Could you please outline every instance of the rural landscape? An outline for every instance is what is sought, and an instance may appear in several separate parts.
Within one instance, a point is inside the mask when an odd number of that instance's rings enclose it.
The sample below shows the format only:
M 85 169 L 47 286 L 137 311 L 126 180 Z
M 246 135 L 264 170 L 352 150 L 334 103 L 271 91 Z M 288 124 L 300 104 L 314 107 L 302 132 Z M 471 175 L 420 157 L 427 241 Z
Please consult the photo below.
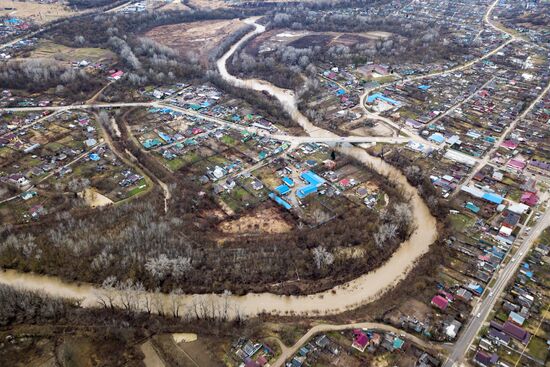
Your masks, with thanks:
M 281 367 L 470 367 L 550 366 L 550 2 L 539 0 L 0 0 L 0 366 Z

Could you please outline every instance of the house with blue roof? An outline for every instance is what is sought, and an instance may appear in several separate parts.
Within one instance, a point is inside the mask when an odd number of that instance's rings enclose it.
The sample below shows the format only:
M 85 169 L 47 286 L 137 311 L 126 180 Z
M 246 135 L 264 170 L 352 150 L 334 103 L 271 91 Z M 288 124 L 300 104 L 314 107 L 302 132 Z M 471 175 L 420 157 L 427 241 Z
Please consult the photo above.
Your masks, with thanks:
M 440 133 L 434 133 L 429 137 L 429 141 L 430 140 L 438 144 L 440 144 L 444 142 L 445 141 L 445 137 Z
M 513 311 L 511 311 L 509 315 L 509 320 L 520 326 L 522 326 L 525 321 L 525 318 L 519 314 Z
M 279 195 L 283 196 L 288 194 L 292 190 L 285 184 L 283 184 L 275 188 L 275 190 Z
M 478 213 L 480 210 L 480 208 L 476 206 L 476 205 L 471 202 L 467 202 L 465 206 L 465 208 L 469 210 L 474 213 Z
M 504 201 L 503 197 L 497 194 L 493 193 L 485 193 L 481 198 L 492 203 L 499 205 Z
M 377 93 L 370 95 L 367 99 L 367 103 L 372 103 L 376 101 L 377 100 L 381 100 L 391 104 L 395 106 L 399 106 L 402 104 L 398 101 L 387 97 L 381 93 Z
M 282 178 L 283 183 L 289 187 L 294 187 L 294 181 L 293 179 L 286 176 Z
M 308 183 L 308 185 L 302 187 L 297 190 L 296 194 L 298 198 L 302 199 L 313 193 L 317 192 L 318 188 L 322 186 L 326 181 L 322 178 L 310 170 L 303 172 L 300 176 L 304 181 Z
M 145 140 L 142 144 L 145 148 L 146 149 L 151 149 L 159 146 L 163 144 L 162 143 L 159 139 L 154 138 L 156 139 L 149 139 Z
M 163 140 L 167 143 L 171 143 L 173 139 L 167 134 L 163 132 L 158 132 L 157 135 Z

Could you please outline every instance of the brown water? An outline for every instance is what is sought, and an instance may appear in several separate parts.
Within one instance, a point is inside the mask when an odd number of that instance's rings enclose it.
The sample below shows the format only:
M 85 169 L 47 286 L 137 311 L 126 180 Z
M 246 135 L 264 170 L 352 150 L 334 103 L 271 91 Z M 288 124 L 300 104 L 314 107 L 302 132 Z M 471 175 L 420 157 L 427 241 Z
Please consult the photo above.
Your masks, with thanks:
M 204 295 L 179 295 L 174 297 L 164 294 L 141 292 L 108 291 L 99 289 L 89 284 L 80 285 L 64 282 L 54 277 L 20 273 L 12 270 L 0 273 L 0 282 L 28 289 L 37 290 L 60 297 L 81 299 L 84 307 L 98 306 L 99 297 L 112 296 L 114 305 L 121 306 L 123 302 L 130 294 L 136 308 L 145 310 L 144 301 L 153 299 L 153 311 L 157 311 L 161 306 L 165 312 L 170 312 L 176 302 L 181 308 L 180 314 L 194 314 L 194 310 L 201 309 L 209 313 L 217 309 L 220 314 L 227 304 L 229 315 L 254 316 L 263 312 L 282 315 L 289 314 L 335 314 L 376 300 L 385 292 L 405 278 L 419 258 L 427 252 L 437 236 L 436 221 L 414 187 L 410 185 L 403 174 L 397 169 L 381 160 L 370 155 L 364 150 L 358 147 L 349 146 L 340 148 L 342 152 L 349 154 L 391 180 L 409 196 L 417 228 L 407 241 L 403 242 L 398 249 L 383 266 L 358 278 L 327 291 L 305 296 L 285 296 L 268 293 L 252 293 L 242 296 L 210 294 Z M 235 50 L 254 35 L 262 32 L 266 29 L 260 25 L 256 25 L 256 29 L 238 42 L 216 63 L 223 78 L 231 84 L 260 91 L 267 91 L 278 99 L 289 114 L 309 135 L 321 137 L 336 137 L 337 135 L 314 126 L 305 116 L 298 111 L 294 93 L 277 87 L 260 80 L 242 80 L 229 75 L 224 64 Z

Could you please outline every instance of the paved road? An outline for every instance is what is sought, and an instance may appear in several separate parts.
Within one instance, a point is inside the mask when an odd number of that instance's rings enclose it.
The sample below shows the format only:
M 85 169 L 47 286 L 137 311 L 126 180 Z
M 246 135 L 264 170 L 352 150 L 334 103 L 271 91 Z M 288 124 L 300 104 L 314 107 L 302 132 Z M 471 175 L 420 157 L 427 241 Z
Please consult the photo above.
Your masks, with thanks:
M 266 130 L 249 126 L 237 124 L 232 122 L 215 117 L 205 115 L 176 106 L 155 101 L 153 102 L 138 102 L 118 103 L 88 104 L 59 106 L 37 107 L 20 107 L 0 109 L 0 111 L 24 112 L 53 111 L 59 113 L 64 111 L 88 109 L 113 108 L 144 107 L 165 107 L 182 113 L 188 116 L 199 118 L 224 126 L 238 130 L 245 130 L 249 132 L 279 140 L 289 142 L 297 145 L 303 143 L 313 142 L 324 143 L 376 143 L 399 144 L 407 143 L 410 139 L 402 137 L 362 137 L 358 136 L 338 137 L 313 137 L 295 136 L 279 134 L 271 134 Z M 28 128 L 52 116 L 50 115 L 36 120 L 29 124 L 19 127 L 13 131 L 18 131 L 24 128 Z
M 545 210 L 544 216 L 540 219 L 527 237 L 521 242 L 516 256 L 499 270 L 495 277 L 496 281 L 492 289 L 488 290 L 490 295 L 483 299 L 474 310 L 474 316 L 465 327 L 455 345 L 455 347 L 448 359 L 444 363 L 443 367 L 452 367 L 460 364 L 474 340 L 488 315 L 494 306 L 495 302 L 515 273 L 534 242 L 546 227 L 550 226 L 550 210 Z M 455 194 L 465 185 L 468 185 L 475 174 L 485 165 L 507 136 L 544 96 L 550 90 L 550 83 L 527 108 L 523 113 L 519 115 L 503 133 L 490 151 L 478 162 L 477 169 L 473 169 L 465 181 L 456 189 Z M 489 7 L 484 17 L 484 22 L 499 32 L 504 33 L 511 37 L 510 42 L 516 40 L 516 37 L 505 30 L 494 25 L 490 19 L 492 12 L 499 1 L 495 0 Z M 523 227 L 518 236 L 519 239 L 525 229 Z
M 546 210 L 544 215 L 537 223 L 521 243 L 516 253 L 511 260 L 498 271 L 495 285 L 489 290 L 491 295 L 482 300 L 474 310 L 477 313 L 465 327 L 455 345 L 455 347 L 448 359 L 443 365 L 443 367 L 451 367 L 459 365 L 470 347 L 488 315 L 493 308 L 496 301 L 518 269 L 522 261 L 528 253 L 530 248 L 546 227 L 550 226 L 550 210 Z M 523 227 L 518 236 L 518 238 L 524 233 L 525 229 Z

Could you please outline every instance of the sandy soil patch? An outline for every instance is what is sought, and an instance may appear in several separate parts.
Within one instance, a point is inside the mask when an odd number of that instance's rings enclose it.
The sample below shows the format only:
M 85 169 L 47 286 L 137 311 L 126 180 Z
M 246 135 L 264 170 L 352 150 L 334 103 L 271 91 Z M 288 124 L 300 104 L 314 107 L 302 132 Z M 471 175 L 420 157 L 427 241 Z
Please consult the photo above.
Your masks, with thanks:
M 181 0 L 174 0 L 170 2 L 159 1 L 151 3 L 154 5 L 151 7 L 157 10 L 165 11 L 170 10 L 190 10 L 190 9 L 187 5 L 183 4 Z
M 253 232 L 268 233 L 286 233 L 292 229 L 292 225 L 287 222 L 282 216 L 280 212 L 274 208 L 264 209 L 253 214 L 247 215 L 235 220 L 222 223 L 219 227 L 221 231 L 225 233 L 240 234 Z
M 383 124 L 378 123 L 371 128 L 363 127 L 351 130 L 350 133 L 357 136 L 374 136 L 389 137 L 393 136 L 393 129 Z
M 99 193 L 93 189 L 87 188 L 86 190 L 81 193 L 81 195 L 88 205 L 94 208 L 103 206 L 108 205 L 113 203 L 113 201 L 107 197 Z
M 184 54 L 190 52 L 199 56 L 201 62 L 206 63 L 208 60 L 208 52 L 229 35 L 245 24 L 238 20 L 213 20 L 211 21 L 206 21 L 167 25 L 154 28 L 144 35 L 154 40 Z
M 0 16 L 11 16 L 32 21 L 41 24 L 49 22 L 62 17 L 65 17 L 74 13 L 71 9 L 62 4 L 57 3 L 55 4 L 44 4 L 28 1 L 24 2 L 9 0 L 0 0 Z
M 182 342 L 187 343 L 192 342 L 197 340 L 197 334 L 191 333 L 175 333 L 171 335 L 173 337 L 175 342 L 177 343 L 181 343 Z

